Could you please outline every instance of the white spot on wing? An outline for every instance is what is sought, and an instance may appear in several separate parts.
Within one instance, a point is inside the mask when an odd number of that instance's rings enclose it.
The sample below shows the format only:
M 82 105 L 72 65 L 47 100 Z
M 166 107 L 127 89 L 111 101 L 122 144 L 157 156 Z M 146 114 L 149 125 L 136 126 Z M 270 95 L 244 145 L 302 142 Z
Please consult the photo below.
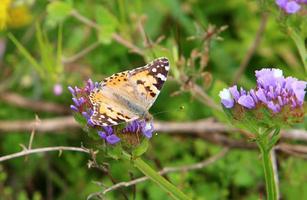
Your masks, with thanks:
M 161 79 L 162 81 L 166 81 L 166 77 L 162 74 L 161 73 L 157 74 L 157 77 Z
M 118 123 L 110 118 L 109 118 L 106 120 L 113 124 L 117 124 Z
M 154 72 L 157 72 L 157 70 L 158 69 L 154 68 L 153 67 L 152 72 L 156 73 Z

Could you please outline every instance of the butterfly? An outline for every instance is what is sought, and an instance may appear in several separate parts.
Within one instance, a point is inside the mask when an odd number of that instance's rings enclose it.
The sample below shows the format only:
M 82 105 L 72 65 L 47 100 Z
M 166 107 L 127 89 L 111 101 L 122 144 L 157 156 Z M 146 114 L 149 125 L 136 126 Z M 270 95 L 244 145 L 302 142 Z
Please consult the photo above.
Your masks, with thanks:
M 107 78 L 100 82 L 98 87 L 97 87 L 90 93 L 89 98 L 93 108 L 93 113 L 90 118 L 93 124 L 101 126 L 112 126 L 142 118 L 149 120 L 152 118 L 148 111 L 155 101 L 160 92 L 161 89 L 167 78 L 168 72 L 170 68 L 169 60 L 164 57 L 156 59 L 144 66 L 135 69 L 117 73 Z

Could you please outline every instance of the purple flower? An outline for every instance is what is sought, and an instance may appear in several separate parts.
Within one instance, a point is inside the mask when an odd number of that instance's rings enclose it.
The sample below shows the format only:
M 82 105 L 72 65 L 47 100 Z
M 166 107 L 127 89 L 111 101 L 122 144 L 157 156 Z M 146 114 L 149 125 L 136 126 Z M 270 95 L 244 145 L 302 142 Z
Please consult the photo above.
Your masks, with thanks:
M 276 3 L 279 7 L 284 8 L 285 8 L 286 4 L 287 4 L 288 0 L 276 0 Z
M 289 14 L 291 14 L 295 13 L 299 11 L 301 7 L 298 3 L 294 1 L 291 1 L 287 3 L 285 7 L 285 11 Z
M 227 108 L 231 108 L 233 107 L 235 102 L 234 103 L 234 98 L 231 93 L 230 90 L 232 89 L 228 88 L 230 89 L 222 89 L 224 90 L 220 91 L 219 96 L 221 99 L 221 103 Z M 236 97 L 237 99 L 237 96 Z
M 113 135 L 107 136 L 106 139 L 107 142 L 112 145 L 118 143 L 120 140 L 119 136 L 118 138 L 114 133 Z
M 153 124 L 151 123 L 146 123 L 144 127 L 143 125 L 142 131 L 143 135 L 148 138 L 151 138 L 152 136 L 152 134 L 154 130 Z
M 293 14 L 297 12 L 301 9 L 301 5 L 299 4 L 306 4 L 307 2 L 307 0 L 277 0 L 275 1 L 277 5 L 287 13 L 289 14 Z
M 220 93 L 221 102 L 225 108 L 231 109 L 236 103 L 248 109 L 256 109 L 258 104 L 260 107 L 265 106 L 274 113 L 280 113 L 284 107 L 290 106 L 292 109 L 302 107 L 304 102 L 304 98 L 306 93 L 305 89 L 307 84 L 307 82 L 298 80 L 298 79 L 291 77 L 284 77 L 282 70 L 278 69 L 271 69 L 265 68 L 255 72 L 257 84 L 257 87 L 247 92 L 241 88 L 239 93 L 236 86 L 231 87 L 228 89 L 223 89 Z
M 255 103 L 253 99 L 250 95 L 243 95 L 238 99 L 238 103 L 243 106 L 249 109 L 255 108 Z
M 70 86 L 68 86 L 68 89 L 73 96 L 77 95 L 76 94 L 75 90 Z
M 128 133 L 136 133 L 134 134 L 142 133 L 145 137 L 150 138 L 152 137 L 152 134 L 154 130 L 153 125 L 151 122 L 147 122 L 144 120 L 135 120 L 131 122 L 122 130 L 123 134 Z
M 72 99 L 74 103 L 73 108 L 71 105 L 71 109 L 74 111 L 78 112 L 80 111 L 84 116 L 84 112 L 87 113 L 85 112 L 91 111 L 92 113 L 92 109 L 90 106 L 89 108 L 87 107 L 86 106 L 89 101 L 88 95 L 89 96 L 91 92 L 95 87 L 94 87 L 96 83 L 93 83 L 91 79 L 90 78 L 87 82 L 85 87 L 81 89 L 76 86 L 74 88 L 70 86 L 68 86 L 68 89 L 72 95 L 73 96 Z M 89 117 L 86 117 L 89 123 L 89 125 L 94 126 L 94 125 L 90 120 L 89 122 Z
M 58 83 L 54 85 L 53 89 L 53 93 L 57 96 L 61 95 L 63 91 L 62 85 Z
M 108 143 L 112 145 L 117 143 L 121 140 L 114 132 L 113 128 L 110 126 L 107 126 L 103 127 L 104 131 L 98 131 L 98 135 Z

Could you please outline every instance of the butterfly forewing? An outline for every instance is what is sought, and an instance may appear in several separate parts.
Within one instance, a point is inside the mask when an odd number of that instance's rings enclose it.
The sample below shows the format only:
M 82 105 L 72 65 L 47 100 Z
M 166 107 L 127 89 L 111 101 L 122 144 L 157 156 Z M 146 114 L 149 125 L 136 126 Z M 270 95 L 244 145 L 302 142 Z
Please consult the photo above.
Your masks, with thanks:
M 148 110 L 152 105 L 156 99 L 161 90 L 163 85 L 167 78 L 168 72 L 170 68 L 168 59 L 166 58 L 160 58 L 155 60 L 143 67 L 142 67 L 129 71 L 129 80 L 133 86 L 137 95 L 138 101 L 142 103 L 144 107 Z

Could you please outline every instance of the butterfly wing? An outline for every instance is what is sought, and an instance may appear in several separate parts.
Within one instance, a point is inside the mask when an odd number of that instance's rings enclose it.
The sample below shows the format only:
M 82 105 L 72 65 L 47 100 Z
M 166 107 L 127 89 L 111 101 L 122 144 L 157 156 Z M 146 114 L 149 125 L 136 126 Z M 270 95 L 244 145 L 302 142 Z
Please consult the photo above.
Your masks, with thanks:
M 121 72 L 113 75 L 103 80 L 100 84 L 100 88 L 95 89 L 90 95 L 90 100 L 93 106 L 93 114 L 91 117 L 92 122 L 97 125 L 105 126 L 118 124 L 131 121 L 141 117 L 145 114 L 154 102 L 158 95 L 167 77 L 169 69 L 169 62 L 167 58 L 159 58 L 144 66 L 134 69 L 135 70 Z
M 90 100 L 93 106 L 93 113 L 90 118 L 93 123 L 93 124 L 101 126 L 108 126 L 117 125 L 121 123 L 132 121 L 138 118 L 139 118 L 139 116 L 120 104 L 116 101 L 115 101 L 109 96 L 104 94 L 106 93 L 101 89 L 95 89 L 91 92 L 90 96 Z
M 128 72 L 129 74 L 129 80 L 134 89 L 134 92 L 138 102 L 140 102 L 143 107 L 147 110 L 151 107 L 154 102 L 159 94 L 161 89 L 167 78 L 170 67 L 168 59 L 164 57 L 156 59 L 155 60 L 143 67 L 137 68 Z

